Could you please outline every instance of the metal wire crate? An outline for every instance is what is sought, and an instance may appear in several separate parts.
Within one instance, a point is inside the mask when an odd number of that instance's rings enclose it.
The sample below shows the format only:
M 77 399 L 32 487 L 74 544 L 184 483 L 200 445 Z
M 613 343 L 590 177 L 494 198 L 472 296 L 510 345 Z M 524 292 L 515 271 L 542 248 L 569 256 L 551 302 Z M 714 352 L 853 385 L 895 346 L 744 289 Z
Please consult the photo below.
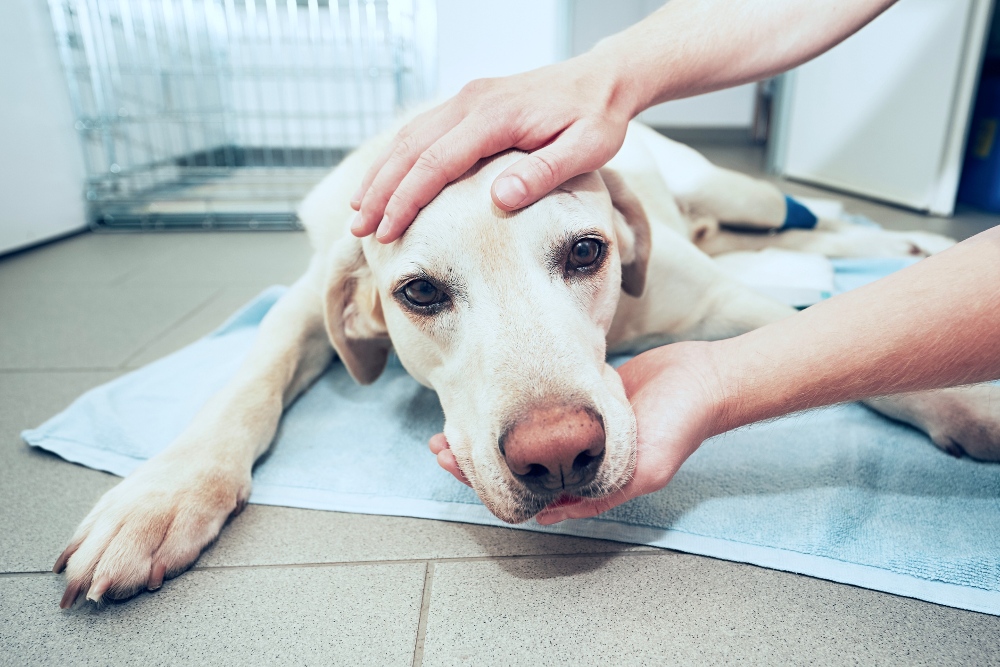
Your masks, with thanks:
M 417 26 L 433 26 L 433 0 L 48 0 L 70 91 L 87 170 L 86 194 L 92 226 L 112 228 L 286 228 L 299 226 L 293 209 L 299 200 L 348 150 L 389 123 L 401 108 L 422 99 L 431 56 L 424 45 L 434 43 Z

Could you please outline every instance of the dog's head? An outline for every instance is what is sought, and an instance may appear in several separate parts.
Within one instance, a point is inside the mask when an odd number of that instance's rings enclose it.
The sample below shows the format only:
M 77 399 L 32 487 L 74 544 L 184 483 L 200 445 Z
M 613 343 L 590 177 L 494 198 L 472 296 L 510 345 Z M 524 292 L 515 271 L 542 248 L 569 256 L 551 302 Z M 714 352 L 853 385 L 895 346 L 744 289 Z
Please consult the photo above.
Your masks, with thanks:
M 622 290 L 637 297 L 643 290 L 649 249 L 649 226 L 638 200 L 628 192 L 618 174 L 605 170 L 576 177 L 535 204 L 513 214 L 500 211 L 490 202 L 489 189 L 494 178 L 521 154 L 508 153 L 479 164 L 424 208 L 402 239 L 388 245 L 346 236 L 330 253 L 325 316 L 331 341 L 353 377 L 363 384 L 375 380 L 384 368 L 391 342 L 408 373 L 437 392 L 445 412 L 445 433 L 459 466 L 487 507 L 502 520 L 514 523 L 527 520 L 561 496 L 600 497 L 625 484 L 634 466 L 636 443 L 635 420 L 617 373 L 605 363 L 606 339 Z

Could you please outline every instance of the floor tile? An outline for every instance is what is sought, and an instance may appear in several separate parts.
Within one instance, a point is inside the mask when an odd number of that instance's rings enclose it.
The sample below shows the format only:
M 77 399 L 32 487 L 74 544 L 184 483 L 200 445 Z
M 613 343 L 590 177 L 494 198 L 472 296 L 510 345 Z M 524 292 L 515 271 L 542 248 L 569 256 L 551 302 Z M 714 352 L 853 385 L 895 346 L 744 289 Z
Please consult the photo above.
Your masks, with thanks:
M 61 410 L 87 389 L 115 378 L 116 373 L 0 373 L 0 456 L 0 557 L 0 572 L 46 571 L 50 568 L 79 523 L 104 492 L 116 484 L 120 478 L 69 463 L 53 455 L 30 447 L 18 436 L 22 430 L 37 426 Z
M 163 247 L 157 235 L 137 233 L 100 234 L 84 233 L 56 242 L 3 257 L 0 261 L 0 284 L 40 285 L 103 285 L 112 284 L 143 265 Z
M 58 609 L 62 581 L 53 575 L 0 577 L 0 611 L 5 621 L 0 627 L 0 663 L 28 665 L 294 665 L 411 665 L 417 630 L 425 572 L 424 563 L 391 565 L 194 571 L 169 582 L 158 592 L 98 608 L 89 603 L 68 612 Z
M 504 556 L 543 554 L 611 553 L 652 549 L 647 547 L 614 542 L 545 534 L 504 528 L 398 517 L 353 514 L 251 505 L 227 526 L 217 543 L 200 557 L 199 566 L 396 560 Z
M 209 286 L 133 286 L 33 285 L 3 284 L 0 290 L 0 369 L 48 369 L 89 368 L 104 369 L 119 366 L 144 346 L 215 294 L 218 288 Z
M 583 665 L 680 664 L 719 665 L 743 661 L 752 664 L 871 664 L 904 665 L 934 664 L 977 665 L 1000 664 L 1000 619 L 810 578 L 696 556 L 666 552 L 661 554 L 606 557 L 538 558 L 434 564 L 422 665 L 428 667 L 447 665 Z
M 228 319 L 234 313 L 273 283 L 262 281 L 221 286 L 209 300 L 202 304 L 131 356 L 125 363 L 128 368 L 137 368 L 157 360 L 189 344 L 210 333 Z
M 162 248 L 141 267 L 122 278 L 123 284 L 135 285 L 256 283 L 264 285 L 277 284 L 291 284 L 305 271 L 312 253 L 307 236 L 304 232 L 217 232 L 213 233 L 192 233 L 164 235 Z

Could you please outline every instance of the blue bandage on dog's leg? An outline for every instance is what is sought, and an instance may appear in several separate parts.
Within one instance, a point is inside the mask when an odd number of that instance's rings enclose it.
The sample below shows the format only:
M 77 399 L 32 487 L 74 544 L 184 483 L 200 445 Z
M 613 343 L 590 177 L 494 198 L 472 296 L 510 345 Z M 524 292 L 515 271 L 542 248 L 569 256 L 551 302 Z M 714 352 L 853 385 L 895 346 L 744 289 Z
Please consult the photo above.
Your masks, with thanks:
M 786 195 L 786 217 L 780 229 L 814 229 L 818 221 L 817 216 L 811 212 L 808 208 L 791 197 Z

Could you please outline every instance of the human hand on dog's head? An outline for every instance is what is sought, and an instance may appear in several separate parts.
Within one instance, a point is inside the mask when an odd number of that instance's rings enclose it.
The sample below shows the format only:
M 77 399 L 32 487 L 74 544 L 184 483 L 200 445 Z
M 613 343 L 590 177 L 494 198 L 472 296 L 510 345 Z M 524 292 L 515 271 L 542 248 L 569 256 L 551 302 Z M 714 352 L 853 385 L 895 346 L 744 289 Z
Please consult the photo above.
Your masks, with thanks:
M 350 205 L 359 212 L 350 229 L 359 238 L 375 232 L 378 240 L 386 244 L 399 238 L 421 210 L 450 182 L 463 175 L 481 159 L 514 148 L 530 153 L 498 175 L 491 186 L 492 201 L 503 211 L 513 211 L 532 204 L 569 179 L 600 168 L 616 154 L 623 143 L 628 122 L 638 112 L 635 101 L 621 91 L 620 75 L 609 61 L 586 54 L 564 62 L 513 76 L 472 81 L 454 97 L 413 119 L 394 138 L 368 170 Z
M 638 446 L 635 470 L 629 481 L 621 490 L 601 498 L 568 500 L 564 497 L 535 516 L 538 524 L 549 525 L 568 519 L 593 517 L 629 500 L 663 489 L 686 459 L 709 437 L 716 434 L 718 409 L 722 395 L 714 369 L 714 351 L 709 343 L 684 342 L 654 349 L 639 355 L 618 369 L 637 420 Z M 430 439 L 430 449 L 437 457 L 439 465 L 469 486 L 443 434 L 438 434 Z

